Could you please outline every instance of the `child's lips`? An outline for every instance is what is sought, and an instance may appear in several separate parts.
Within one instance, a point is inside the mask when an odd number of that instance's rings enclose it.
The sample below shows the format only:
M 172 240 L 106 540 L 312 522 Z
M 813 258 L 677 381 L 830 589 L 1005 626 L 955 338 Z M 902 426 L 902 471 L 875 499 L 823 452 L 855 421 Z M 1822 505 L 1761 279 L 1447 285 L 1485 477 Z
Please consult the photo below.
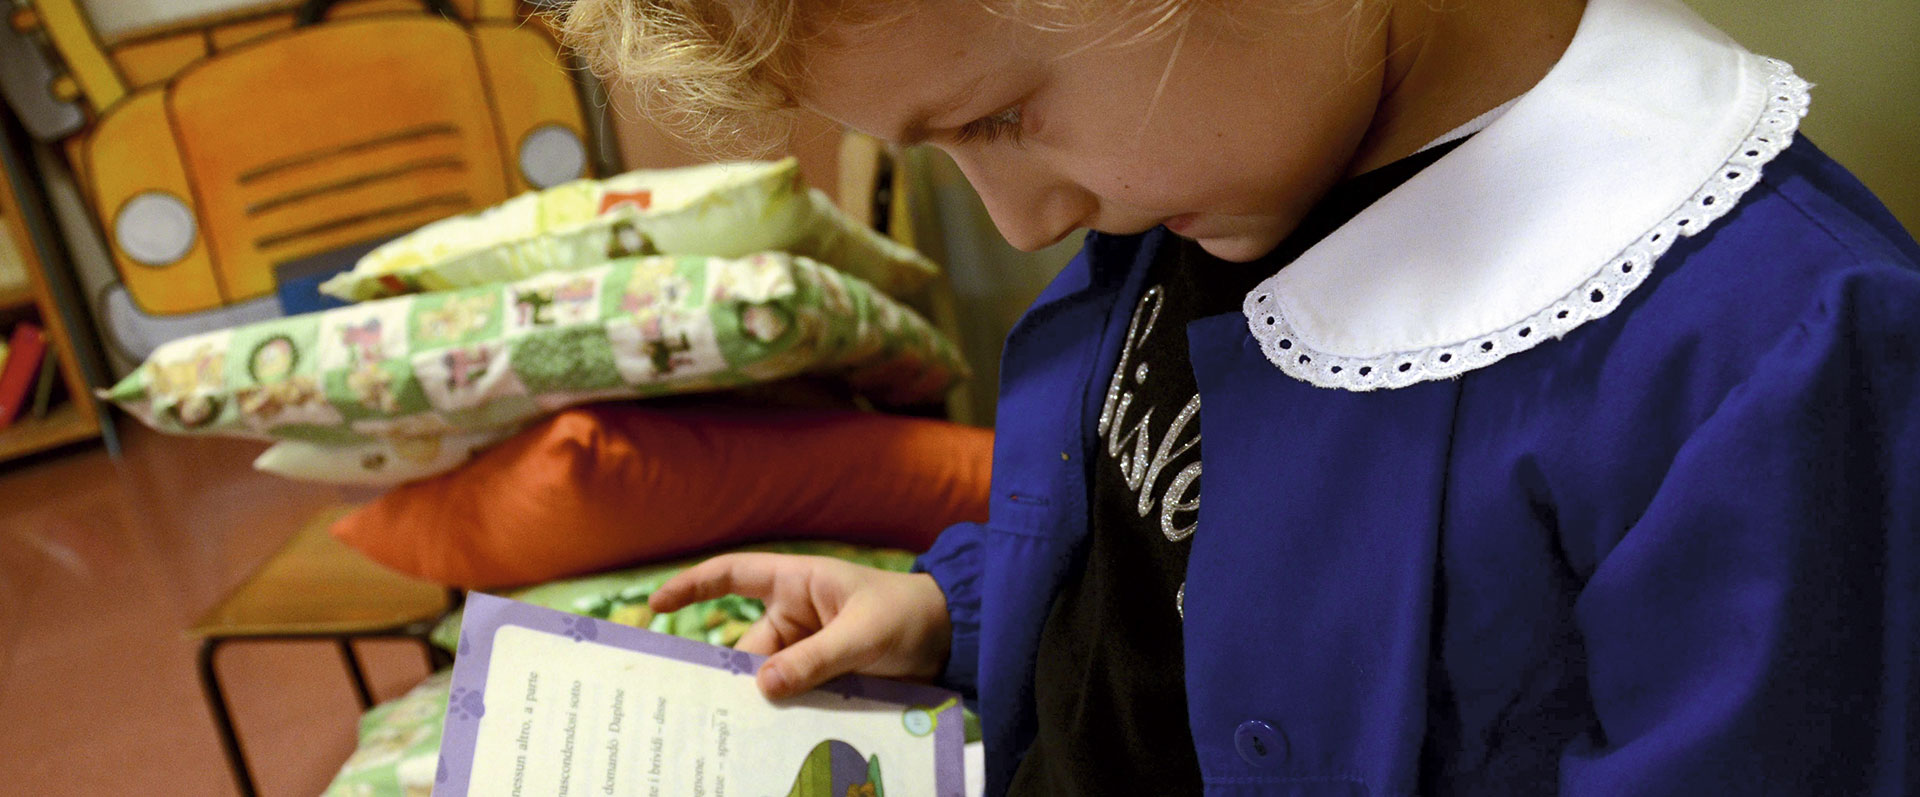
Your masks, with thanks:
M 1186 234 L 1199 219 L 1199 215 L 1194 213 L 1189 213 L 1171 217 L 1162 223 L 1167 229 L 1176 234 Z

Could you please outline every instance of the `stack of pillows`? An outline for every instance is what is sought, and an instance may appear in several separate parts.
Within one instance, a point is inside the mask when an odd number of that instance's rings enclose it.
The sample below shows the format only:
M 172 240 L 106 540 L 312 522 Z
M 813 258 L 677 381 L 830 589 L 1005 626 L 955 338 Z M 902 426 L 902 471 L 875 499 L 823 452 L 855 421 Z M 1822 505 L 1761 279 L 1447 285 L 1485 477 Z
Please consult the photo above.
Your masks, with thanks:
M 604 181 L 575 181 L 428 226 L 381 246 L 321 289 L 358 304 L 183 338 L 164 345 L 105 395 L 159 431 L 257 438 L 273 442 L 255 466 L 292 478 L 393 487 L 385 495 L 336 524 L 335 534 L 395 569 L 452 585 L 483 588 L 523 584 L 749 539 L 813 536 L 920 550 L 951 521 L 984 518 L 991 433 L 937 421 L 841 410 L 675 409 L 619 400 L 723 390 L 807 375 L 831 377 L 878 404 L 906 406 L 937 401 L 966 371 L 954 344 L 896 298 L 921 289 L 938 271 L 920 255 L 853 222 L 800 182 L 795 160 L 627 173 Z

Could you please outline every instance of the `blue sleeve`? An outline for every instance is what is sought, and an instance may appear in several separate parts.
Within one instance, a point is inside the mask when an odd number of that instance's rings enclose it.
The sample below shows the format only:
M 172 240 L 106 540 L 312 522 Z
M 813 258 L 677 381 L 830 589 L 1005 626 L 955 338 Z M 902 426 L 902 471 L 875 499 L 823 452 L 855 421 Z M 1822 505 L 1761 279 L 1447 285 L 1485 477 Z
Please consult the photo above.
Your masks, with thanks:
M 945 594 L 952 630 L 949 658 L 938 681 L 943 685 L 960 692 L 971 706 L 977 699 L 980 640 L 981 576 L 980 525 L 972 523 L 961 523 L 948 528 L 939 535 L 931 549 L 916 559 L 912 571 L 930 574 Z
M 1621 535 L 1583 588 L 1574 611 L 1586 643 L 1590 695 L 1599 721 L 1593 734 L 1564 752 L 1561 789 L 1568 795 L 1711 794 L 1903 794 L 1920 792 L 1920 628 L 1920 362 L 1920 277 L 1883 269 L 1834 281 L 1808 316 L 1772 348 L 1681 449 L 1643 516 Z

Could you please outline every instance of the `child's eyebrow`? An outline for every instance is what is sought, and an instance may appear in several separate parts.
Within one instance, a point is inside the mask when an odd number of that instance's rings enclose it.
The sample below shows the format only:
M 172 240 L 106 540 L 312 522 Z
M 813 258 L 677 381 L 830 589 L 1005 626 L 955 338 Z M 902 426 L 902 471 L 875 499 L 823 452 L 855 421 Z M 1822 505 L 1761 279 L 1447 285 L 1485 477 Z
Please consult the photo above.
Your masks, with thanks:
M 889 139 L 903 146 L 910 146 L 926 142 L 931 134 L 930 120 L 950 115 L 976 96 L 981 86 L 990 75 L 982 71 L 970 80 L 960 85 L 949 95 L 950 99 L 929 106 L 917 107 L 896 136 Z

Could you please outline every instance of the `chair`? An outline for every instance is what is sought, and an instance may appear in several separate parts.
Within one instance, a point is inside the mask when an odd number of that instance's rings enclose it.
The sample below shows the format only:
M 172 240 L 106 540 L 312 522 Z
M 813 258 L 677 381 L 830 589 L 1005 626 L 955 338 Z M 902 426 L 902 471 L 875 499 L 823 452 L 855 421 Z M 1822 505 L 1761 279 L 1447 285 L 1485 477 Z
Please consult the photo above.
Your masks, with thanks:
M 460 603 L 460 592 L 394 573 L 370 561 L 330 536 L 326 528 L 351 508 L 337 507 L 315 515 L 277 552 L 196 621 L 187 633 L 200 641 L 198 668 L 207 701 L 240 794 L 246 797 L 257 794 L 250 766 L 236 733 L 217 667 L 217 654 L 224 645 L 240 642 L 333 641 L 337 646 L 363 710 L 374 703 L 352 642 L 363 639 L 399 638 L 417 641 L 423 648 L 430 671 L 448 665 L 452 659 L 426 639 L 436 622 Z

